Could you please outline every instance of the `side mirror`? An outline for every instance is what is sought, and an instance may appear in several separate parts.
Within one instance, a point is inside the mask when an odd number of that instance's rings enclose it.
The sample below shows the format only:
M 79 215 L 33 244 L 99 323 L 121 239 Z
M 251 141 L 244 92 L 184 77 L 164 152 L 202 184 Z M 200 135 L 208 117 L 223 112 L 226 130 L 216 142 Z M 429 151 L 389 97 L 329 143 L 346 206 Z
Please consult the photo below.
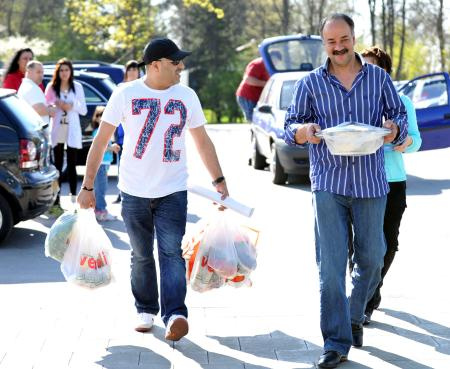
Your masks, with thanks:
M 271 105 L 262 105 L 258 107 L 258 111 L 262 113 L 272 113 L 272 109 Z

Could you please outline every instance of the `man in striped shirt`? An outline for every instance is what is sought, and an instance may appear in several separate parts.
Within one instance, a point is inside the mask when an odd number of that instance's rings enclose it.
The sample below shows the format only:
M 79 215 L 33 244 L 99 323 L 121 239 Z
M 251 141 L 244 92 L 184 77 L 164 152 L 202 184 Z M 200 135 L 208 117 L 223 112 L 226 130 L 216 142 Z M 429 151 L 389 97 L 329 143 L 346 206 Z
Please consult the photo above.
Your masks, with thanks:
M 385 137 L 385 142 L 402 143 L 407 135 L 406 111 L 387 73 L 379 67 L 365 63 L 360 55 L 354 52 L 355 39 L 353 19 L 344 14 L 333 14 L 326 18 L 321 24 L 321 35 L 328 58 L 325 64 L 297 82 L 292 103 L 287 112 L 285 122 L 285 141 L 292 146 L 309 142 L 310 171 L 315 219 L 316 258 L 320 277 L 320 312 L 321 328 L 324 341 L 324 352 L 319 359 L 319 368 L 333 368 L 346 359 L 351 346 L 362 346 L 362 326 L 367 299 L 371 297 L 379 281 L 386 247 L 383 234 L 383 220 L 387 193 L 389 189 L 385 174 L 383 148 L 373 154 L 355 157 L 332 155 L 328 150 L 325 142 L 314 136 L 317 131 L 349 121 L 358 122 L 391 129 L 392 133 Z M 357 248 L 354 254 L 355 268 L 352 275 L 353 288 L 350 298 L 346 297 L 345 281 L 348 246 L 348 224 L 350 216 L 353 222 Z

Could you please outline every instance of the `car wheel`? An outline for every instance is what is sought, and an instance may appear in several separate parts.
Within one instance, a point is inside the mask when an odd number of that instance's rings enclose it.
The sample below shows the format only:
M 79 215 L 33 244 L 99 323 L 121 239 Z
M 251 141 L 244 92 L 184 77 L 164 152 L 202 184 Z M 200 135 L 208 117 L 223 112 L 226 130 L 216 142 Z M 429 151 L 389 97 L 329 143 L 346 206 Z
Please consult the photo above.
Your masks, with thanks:
M 256 136 L 254 133 L 252 136 L 252 159 L 251 157 L 253 167 L 259 170 L 264 169 L 267 164 L 266 162 L 266 158 L 260 153 L 258 148 Z
M 2 195 L 0 195 L 0 242 L 7 238 L 13 226 L 13 217 L 11 209 L 8 203 Z
M 272 174 L 272 182 L 275 184 L 285 184 L 288 178 L 288 176 L 284 171 L 284 169 L 280 163 L 277 153 L 275 143 L 272 143 L 271 147 L 271 151 L 272 155 L 270 166 L 270 170 Z

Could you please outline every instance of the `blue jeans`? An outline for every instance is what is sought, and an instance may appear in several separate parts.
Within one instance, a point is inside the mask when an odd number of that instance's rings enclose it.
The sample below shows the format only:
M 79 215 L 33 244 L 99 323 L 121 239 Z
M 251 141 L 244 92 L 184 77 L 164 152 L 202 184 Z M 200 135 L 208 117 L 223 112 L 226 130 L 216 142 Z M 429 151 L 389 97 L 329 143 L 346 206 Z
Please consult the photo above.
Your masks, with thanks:
M 383 266 L 383 260 L 386 249 L 383 231 L 383 222 L 386 203 L 386 196 L 375 198 L 354 198 L 317 190 L 313 195 L 313 204 L 315 216 L 315 231 L 316 259 L 319 270 L 320 284 L 320 319 L 321 329 L 324 341 L 324 351 L 334 350 L 346 356 L 352 344 L 351 324 L 359 324 L 363 322 L 366 303 L 371 297 L 381 279 L 381 270 Z M 345 284 L 349 238 L 348 226 L 350 215 L 353 221 L 355 241 L 355 248 L 353 258 L 355 264 L 352 274 L 352 283 L 353 287 L 350 298 L 347 298 Z
M 107 206 L 105 198 L 106 193 L 108 185 L 108 171 L 110 165 L 106 164 L 101 164 L 98 171 L 95 179 L 94 186 L 96 202 L 95 210 L 100 211 L 105 211 Z
M 132 251 L 131 256 L 131 286 L 135 301 L 135 305 L 138 312 L 144 312 L 157 315 L 159 311 L 157 276 L 153 251 L 154 237 L 156 232 L 160 272 L 161 312 L 162 319 L 166 325 L 170 317 L 175 314 L 187 316 L 187 308 L 185 304 L 186 288 L 186 275 L 185 262 L 182 256 L 181 243 L 185 232 L 187 216 L 187 191 L 181 191 L 159 198 L 144 198 L 133 196 L 121 191 L 122 199 L 122 215 L 130 240 Z
M 253 111 L 254 107 L 255 109 L 256 103 L 241 96 L 236 96 L 238 104 L 242 110 L 247 121 L 248 122 L 252 122 Z

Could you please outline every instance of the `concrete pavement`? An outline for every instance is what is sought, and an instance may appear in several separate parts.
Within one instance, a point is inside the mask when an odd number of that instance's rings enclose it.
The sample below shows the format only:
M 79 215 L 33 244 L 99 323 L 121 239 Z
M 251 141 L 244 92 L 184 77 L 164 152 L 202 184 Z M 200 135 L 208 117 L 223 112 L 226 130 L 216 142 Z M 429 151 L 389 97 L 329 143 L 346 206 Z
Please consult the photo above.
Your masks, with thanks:
M 6 244 L 0 250 L 0 369 L 89 369 L 93 368 L 122 369 L 146 368 L 157 369 L 313 368 L 322 350 L 322 340 L 319 327 L 318 280 L 312 243 L 312 214 L 307 184 L 271 186 L 267 172 L 256 172 L 243 164 L 235 167 L 239 176 L 226 175 L 237 197 L 258 205 L 251 222 L 261 229 L 257 270 L 252 275 L 254 286 L 238 289 L 227 287 L 201 294 L 189 290 L 187 301 L 189 309 L 190 334 L 175 344 L 165 341 L 163 325 L 159 317 L 151 333 L 144 334 L 133 331 L 134 308 L 129 283 L 129 259 L 128 238 L 121 220 L 103 225 L 115 248 L 113 262 L 115 282 L 109 286 L 90 291 L 68 285 L 60 272 L 58 263 L 43 256 L 43 241 L 52 221 L 43 217 L 19 224 Z M 448 169 L 433 170 L 430 163 L 450 161 L 450 150 L 412 154 L 407 163 L 410 170 L 408 209 L 402 225 L 401 250 L 382 290 L 383 298 L 381 309 L 374 312 L 373 321 L 364 333 L 364 347 L 350 350 L 349 361 L 340 365 L 341 369 L 360 368 L 444 369 L 450 367 L 450 307 L 449 280 L 450 236 L 448 224 L 448 209 L 450 205 L 450 174 Z M 190 195 L 188 233 L 193 230 L 196 222 L 205 215 L 205 202 Z M 111 178 L 107 200 L 110 204 L 115 198 L 115 177 Z M 265 180 L 261 192 L 246 182 Z M 273 199 L 284 194 L 293 201 L 279 203 Z M 281 216 L 280 212 L 292 207 L 297 215 Z M 120 205 L 108 205 L 114 215 L 120 215 Z M 62 196 L 63 206 L 70 207 L 68 196 Z M 298 204 L 294 199 L 301 194 L 307 199 Z M 227 169 L 235 164 L 225 163 Z

